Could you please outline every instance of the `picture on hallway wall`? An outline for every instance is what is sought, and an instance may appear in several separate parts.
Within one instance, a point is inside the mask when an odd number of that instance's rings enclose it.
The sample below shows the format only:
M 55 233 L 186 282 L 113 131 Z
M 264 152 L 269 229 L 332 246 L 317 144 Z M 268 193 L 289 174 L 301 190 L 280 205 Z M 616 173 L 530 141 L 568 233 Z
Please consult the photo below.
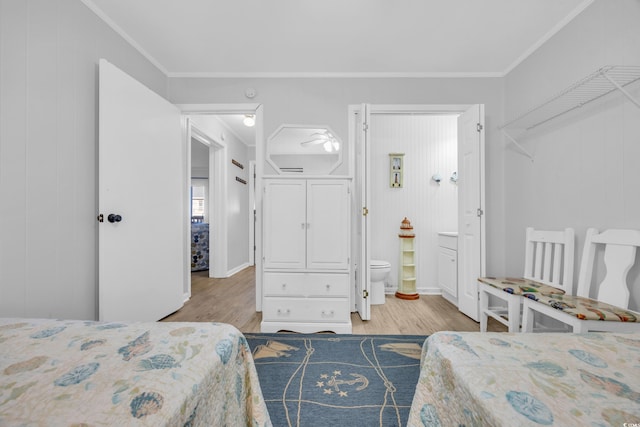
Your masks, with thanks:
M 390 161 L 390 187 L 395 188 L 403 188 L 403 159 L 404 153 L 389 153 Z

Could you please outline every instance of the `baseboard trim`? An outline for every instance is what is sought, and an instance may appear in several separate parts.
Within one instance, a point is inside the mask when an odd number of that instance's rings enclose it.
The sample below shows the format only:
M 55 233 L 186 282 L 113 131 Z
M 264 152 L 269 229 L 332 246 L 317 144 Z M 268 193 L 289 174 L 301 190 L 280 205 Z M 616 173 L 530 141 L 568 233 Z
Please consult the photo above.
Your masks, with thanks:
M 232 269 L 227 271 L 226 278 L 228 278 L 243 270 L 251 265 L 250 263 L 246 262 Z
M 442 295 L 442 289 L 438 287 L 425 287 L 423 288 L 417 288 L 417 292 L 422 295 Z

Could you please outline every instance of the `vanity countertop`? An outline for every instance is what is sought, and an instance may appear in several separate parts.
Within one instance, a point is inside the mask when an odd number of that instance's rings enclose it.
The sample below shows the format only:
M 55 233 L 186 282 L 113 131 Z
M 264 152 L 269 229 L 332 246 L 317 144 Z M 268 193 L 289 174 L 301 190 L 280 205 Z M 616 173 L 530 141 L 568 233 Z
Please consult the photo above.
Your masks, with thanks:
M 458 232 L 438 232 L 438 245 L 443 248 L 447 248 L 453 250 L 457 250 Z

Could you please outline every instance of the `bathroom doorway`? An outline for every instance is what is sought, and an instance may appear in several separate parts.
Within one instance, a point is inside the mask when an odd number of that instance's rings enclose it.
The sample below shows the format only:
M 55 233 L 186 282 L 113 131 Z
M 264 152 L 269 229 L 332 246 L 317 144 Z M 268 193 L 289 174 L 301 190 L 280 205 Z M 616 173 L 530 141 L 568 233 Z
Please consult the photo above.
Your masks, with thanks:
M 442 231 L 453 232 L 461 231 L 459 274 L 464 303 L 460 310 L 473 319 L 477 297 L 472 300 L 472 290 L 468 285 L 469 277 L 478 277 L 484 270 L 484 154 L 484 128 L 483 105 L 360 105 L 350 107 L 350 133 L 354 175 L 356 176 L 356 202 L 354 209 L 364 214 L 354 216 L 353 230 L 375 229 L 375 236 L 369 231 L 365 237 L 354 234 L 353 256 L 357 267 L 353 285 L 354 309 L 363 317 L 365 299 L 358 295 L 361 290 L 370 295 L 371 291 L 363 281 L 371 259 L 382 259 L 392 264 L 392 270 L 388 278 L 387 293 L 394 294 L 398 280 L 398 235 L 400 223 L 405 215 L 411 220 L 416 232 L 416 262 L 417 290 L 419 294 L 441 294 L 437 279 L 437 233 Z M 402 186 L 393 188 L 390 184 L 390 154 L 404 154 L 404 174 Z M 471 133 L 463 126 L 472 126 L 476 143 L 471 154 L 464 143 Z M 459 175 L 467 179 L 458 180 Z

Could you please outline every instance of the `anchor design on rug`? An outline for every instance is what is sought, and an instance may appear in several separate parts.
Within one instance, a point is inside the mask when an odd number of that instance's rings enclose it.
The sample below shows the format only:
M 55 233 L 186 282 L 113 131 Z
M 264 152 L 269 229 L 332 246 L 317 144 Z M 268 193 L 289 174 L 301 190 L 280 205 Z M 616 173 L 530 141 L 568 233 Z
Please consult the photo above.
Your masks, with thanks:
M 350 380 L 338 378 L 342 375 L 341 371 L 335 370 L 331 376 L 328 374 L 321 374 L 319 379 L 327 381 L 317 381 L 316 386 L 324 389 L 324 394 L 331 395 L 334 391 L 337 392 L 340 397 L 347 397 L 349 392 L 339 387 L 347 385 L 350 386 L 358 385 L 355 389 L 355 391 L 361 391 L 368 387 L 369 381 L 366 377 L 360 374 L 352 373 L 349 375 L 354 378 Z M 329 388 L 324 388 L 326 385 Z

